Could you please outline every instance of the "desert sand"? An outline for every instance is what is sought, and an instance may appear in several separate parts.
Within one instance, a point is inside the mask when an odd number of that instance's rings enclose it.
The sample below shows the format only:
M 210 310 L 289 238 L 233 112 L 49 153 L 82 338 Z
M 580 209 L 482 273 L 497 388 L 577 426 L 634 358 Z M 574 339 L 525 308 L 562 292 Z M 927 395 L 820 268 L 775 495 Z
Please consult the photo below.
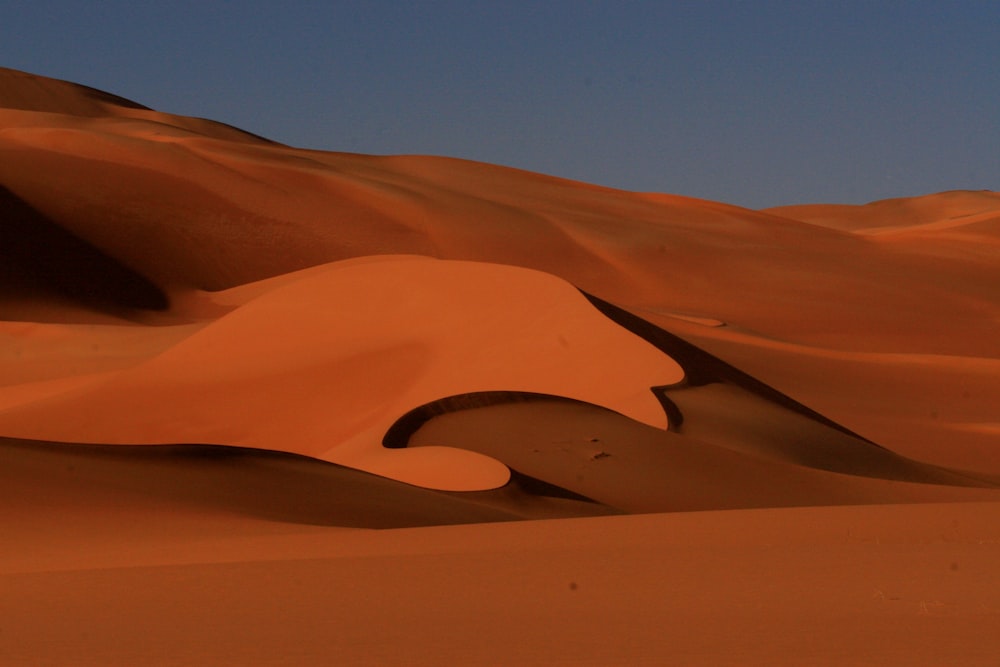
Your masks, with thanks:
M 860 205 L 795 205 L 760 211 L 674 195 L 620 191 L 488 164 L 431 156 L 371 156 L 291 148 L 220 123 L 162 113 L 101 90 L 0 68 L 0 603 L 0 665 L 629 664 L 994 665 L 1000 645 L 1000 193 L 962 190 Z

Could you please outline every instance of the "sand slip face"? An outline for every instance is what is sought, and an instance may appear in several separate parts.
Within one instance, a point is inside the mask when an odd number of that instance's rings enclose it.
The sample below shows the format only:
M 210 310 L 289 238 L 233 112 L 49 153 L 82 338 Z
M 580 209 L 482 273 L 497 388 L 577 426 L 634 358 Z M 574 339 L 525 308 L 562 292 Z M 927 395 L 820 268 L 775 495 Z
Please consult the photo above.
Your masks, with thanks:
M 569 284 L 540 272 L 493 265 L 400 256 L 336 263 L 257 297 L 146 362 L 84 386 L 74 383 L 67 392 L 10 407 L 0 415 L 0 429 L 7 436 L 73 442 L 112 443 L 205 443 L 237 445 L 305 454 L 425 487 L 458 490 L 493 488 L 507 483 L 508 469 L 493 459 L 467 451 L 435 447 L 389 451 L 380 442 L 390 425 L 411 408 L 452 395 L 485 391 L 528 392 L 561 396 L 604 406 L 652 426 L 666 428 L 666 416 L 649 387 L 679 382 L 684 374 L 672 359 L 602 316 Z M 10 396 L 18 393 L 17 385 L 5 389 Z

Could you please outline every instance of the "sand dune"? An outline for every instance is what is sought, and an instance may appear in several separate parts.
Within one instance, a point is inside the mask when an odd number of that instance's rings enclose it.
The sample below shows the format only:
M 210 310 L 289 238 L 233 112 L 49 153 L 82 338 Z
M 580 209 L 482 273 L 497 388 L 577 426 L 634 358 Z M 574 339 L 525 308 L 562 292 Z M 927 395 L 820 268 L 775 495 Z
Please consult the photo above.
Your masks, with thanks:
M 213 121 L 170 115 L 85 86 L 0 68 L 0 525 L 9 548 L 0 551 L 0 661 L 15 664 L 317 664 L 640 664 L 993 664 L 1000 599 L 995 575 L 1000 474 L 1000 193 L 957 191 L 850 206 L 814 204 L 757 211 L 670 194 L 625 192 L 482 163 L 431 156 L 371 156 L 291 148 Z
M 940 225 L 944 223 L 963 224 L 983 216 L 1000 216 L 1000 194 L 990 191 L 952 191 L 918 197 L 883 200 L 859 206 L 819 204 L 784 206 L 767 209 L 766 212 L 831 228 L 870 234 L 892 229 L 910 229 Z
M 258 297 L 140 365 L 113 376 L 97 375 L 89 387 L 75 382 L 63 393 L 46 394 L 40 400 L 18 401 L 19 385 L 7 387 L 0 397 L 10 407 L 0 415 L 0 431 L 14 437 L 99 443 L 205 443 L 239 445 L 306 454 L 426 487 L 456 490 L 477 490 L 502 486 L 509 478 L 505 466 L 462 450 L 388 451 L 380 445 L 383 436 L 396 417 L 429 400 L 456 393 L 497 389 L 551 394 L 602 405 L 662 429 L 668 420 L 649 387 L 677 383 L 684 374 L 670 357 L 606 320 L 570 285 L 542 273 L 493 265 L 438 261 L 421 258 L 384 258 L 341 263 Z

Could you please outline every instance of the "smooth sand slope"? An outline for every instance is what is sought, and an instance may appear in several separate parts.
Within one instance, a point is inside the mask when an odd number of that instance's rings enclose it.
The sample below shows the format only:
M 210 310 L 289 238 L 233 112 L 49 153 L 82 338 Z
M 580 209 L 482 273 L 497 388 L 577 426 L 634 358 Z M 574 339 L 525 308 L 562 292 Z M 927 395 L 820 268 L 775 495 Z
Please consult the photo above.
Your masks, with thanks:
M 317 663 L 427 665 L 563 664 L 594 665 L 679 663 L 700 665 L 795 664 L 990 665 L 995 661 L 1000 592 L 995 575 L 1000 538 L 1000 504 L 993 502 L 680 513 L 395 530 L 346 532 L 281 524 L 214 520 L 203 511 L 182 515 L 161 512 L 143 530 L 137 520 L 117 527 L 137 539 L 99 533 L 101 540 L 56 531 L 44 535 L 63 549 L 39 563 L 0 567 L 3 660 L 9 664 L 104 665 L 108 664 L 303 665 Z
M 801 205 L 756 211 L 673 195 L 624 192 L 486 164 L 426 156 L 371 156 L 293 149 L 212 121 L 175 116 L 75 84 L 0 68 L 0 530 L 0 664 L 860 664 L 994 664 L 1000 620 L 1000 416 L 1000 194 L 953 192 L 853 206 Z

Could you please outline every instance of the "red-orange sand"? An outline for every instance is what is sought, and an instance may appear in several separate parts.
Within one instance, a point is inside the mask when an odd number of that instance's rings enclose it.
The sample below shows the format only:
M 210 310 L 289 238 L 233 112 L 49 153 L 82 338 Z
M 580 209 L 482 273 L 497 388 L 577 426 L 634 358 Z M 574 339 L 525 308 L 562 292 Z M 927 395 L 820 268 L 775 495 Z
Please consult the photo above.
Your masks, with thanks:
M 421 156 L 378 157 L 293 149 L 218 123 L 157 112 L 98 90 L 0 68 L 0 665 L 499 665 L 802 665 L 996 665 L 1000 646 L 1000 193 L 954 192 L 854 206 L 808 205 L 757 211 L 672 195 L 629 193 L 480 163 Z

